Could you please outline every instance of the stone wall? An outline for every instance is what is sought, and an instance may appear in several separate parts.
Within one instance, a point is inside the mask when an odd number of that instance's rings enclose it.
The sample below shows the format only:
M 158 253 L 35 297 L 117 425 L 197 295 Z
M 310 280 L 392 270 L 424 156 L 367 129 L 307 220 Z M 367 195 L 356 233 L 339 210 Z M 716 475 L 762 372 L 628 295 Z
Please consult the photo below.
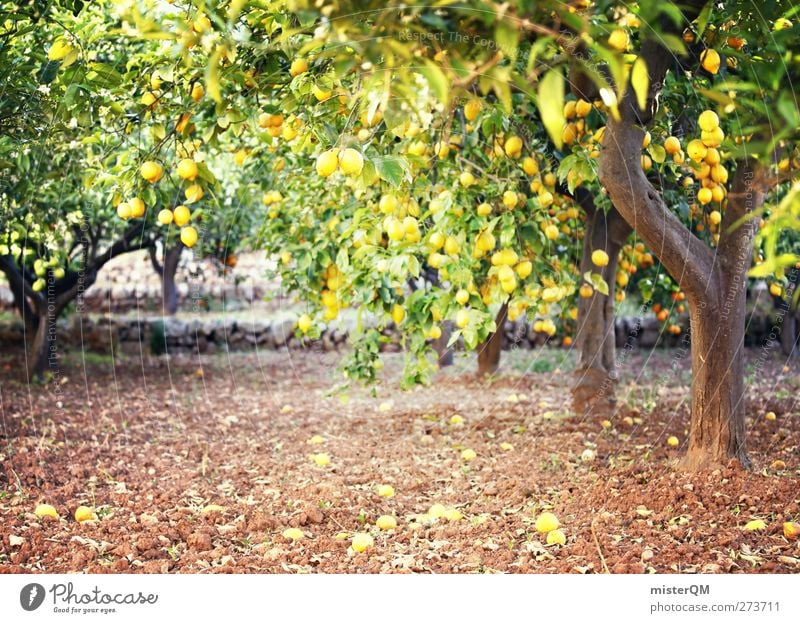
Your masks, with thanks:
M 218 309 L 224 301 L 226 310 L 246 308 L 260 303 L 266 295 L 279 295 L 279 285 L 265 277 L 269 264 L 264 253 L 253 253 L 240 255 L 235 268 L 225 268 L 210 260 L 195 260 L 190 251 L 184 250 L 176 276 L 176 283 L 179 299 L 179 310 L 199 312 L 209 309 Z M 84 307 L 87 312 L 122 313 L 133 310 L 156 312 L 161 309 L 161 282 L 152 265 L 148 252 L 143 250 L 123 255 L 110 261 L 99 273 L 96 283 L 84 293 Z M 12 309 L 13 297 L 0 273 L 0 309 Z

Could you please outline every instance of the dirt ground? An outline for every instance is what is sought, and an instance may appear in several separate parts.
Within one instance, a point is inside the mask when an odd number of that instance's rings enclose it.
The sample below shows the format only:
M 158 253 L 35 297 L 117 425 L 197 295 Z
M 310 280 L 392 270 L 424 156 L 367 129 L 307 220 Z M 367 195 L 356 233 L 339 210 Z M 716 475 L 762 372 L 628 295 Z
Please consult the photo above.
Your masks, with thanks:
M 345 396 L 328 392 L 340 380 L 334 356 L 315 353 L 263 353 L 115 360 L 68 354 L 57 383 L 44 388 L 23 383 L 16 356 L 3 354 L 0 387 L 0 572 L 173 572 L 196 573 L 411 572 L 486 573 L 800 572 L 800 544 L 783 537 L 782 522 L 800 518 L 800 366 L 756 350 L 748 353 L 748 444 L 754 468 L 748 473 L 732 467 L 695 475 L 680 474 L 671 467 L 687 439 L 689 359 L 682 351 L 624 352 L 617 413 L 603 426 L 602 418 L 578 418 L 568 411 L 571 356 L 563 349 L 510 352 L 498 377 L 488 382 L 473 377 L 474 361 L 464 357 L 438 376 L 433 387 L 403 393 L 389 380 L 372 393 L 356 388 Z M 547 509 L 557 515 L 567 540 L 564 546 L 548 545 L 534 527 L 536 516 Z M 374 546 L 361 554 L 351 550 L 351 536 L 359 531 L 373 534 Z M 98 520 L 78 524 L 72 516 L 79 504 L 95 507 Z M 54 504 L 61 518 L 40 520 L 32 513 L 38 503 Z M 433 504 L 460 511 L 462 519 L 427 518 Z M 378 515 L 395 515 L 398 528 L 381 532 L 374 525 Z M 395 379 L 403 356 L 388 356 L 386 374 Z M 751 519 L 764 519 L 766 530 L 753 532 L 742 529 Z M 298 527 L 305 537 L 293 542 L 282 535 L 288 527 Z M 309 456 L 328 453 L 331 464 L 319 467 Z M 392 485 L 394 497 L 378 496 L 378 485 Z M 682 446 L 669 448 L 666 439 L 676 435 Z M 474 461 L 461 458 L 465 448 L 475 451 Z M 768 410 L 778 414 L 775 422 L 764 418 Z M 317 434 L 324 443 L 308 443 Z

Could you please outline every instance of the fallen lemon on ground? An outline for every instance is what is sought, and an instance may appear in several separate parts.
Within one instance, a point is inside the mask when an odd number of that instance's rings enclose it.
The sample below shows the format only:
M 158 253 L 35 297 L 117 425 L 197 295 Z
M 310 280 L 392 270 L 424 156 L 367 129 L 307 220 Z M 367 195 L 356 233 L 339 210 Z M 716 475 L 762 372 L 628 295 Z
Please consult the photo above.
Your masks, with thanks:
M 770 411 L 771 412 L 766 413 L 765 418 L 768 421 L 775 421 L 777 416 L 774 412 Z
M 374 546 L 374 540 L 372 536 L 368 534 L 364 533 L 358 533 L 353 536 L 351 544 L 352 549 L 356 552 L 360 553 Z
M 427 514 L 431 518 L 438 519 L 444 517 L 447 511 L 447 509 L 441 504 L 436 504 L 432 505 L 429 509 Z
M 468 448 L 468 449 L 463 450 L 461 454 L 461 458 L 466 461 L 470 461 L 474 460 L 477 456 L 476 452 L 473 450 Z
M 792 522 L 785 522 L 783 525 L 783 531 L 784 535 L 787 539 L 794 540 L 798 539 L 800 535 L 800 523 Z
M 331 462 L 330 456 L 326 453 L 317 453 L 319 454 L 314 454 L 310 456 L 311 460 L 318 466 L 327 466 Z
M 670 436 L 667 440 L 667 445 L 671 447 L 676 447 L 679 445 L 679 441 L 677 437 L 675 436 Z
M 449 521 L 460 521 L 463 517 L 462 513 L 456 509 L 447 509 L 443 517 Z
M 397 523 L 396 519 L 392 516 L 388 515 L 381 515 L 376 521 L 375 525 L 381 530 L 388 530 L 397 528 Z
M 537 518 L 535 524 L 535 529 L 541 533 L 548 533 L 559 528 L 560 527 L 560 523 L 557 517 L 553 513 L 547 512 L 543 512 Z
M 566 545 L 566 538 L 563 532 L 557 529 L 551 531 L 547 533 L 546 542 L 549 545 L 557 544 L 560 545 Z
M 464 420 L 462 416 L 458 415 L 453 415 L 449 420 L 451 425 L 460 425 L 464 423 Z
M 379 485 L 377 492 L 380 497 L 389 498 L 393 497 L 395 494 L 394 488 L 390 485 Z
M 500 444 L 500 448 L 504 451 L 512 451 L 514 448 L 513 444 L 512 444 L 508 442 L 503 442 Z
M 282 534 L 283 537 L 289 540 L 294 541 L 302 539 L 305 535 L 300 529 L 296 528 L 287 528 Z
M 48 504 L 39 504 L 36 508 L 34 512 L 35 515 L 40 518 L 48 517 L 52 517 L 58 520 L 59 516 L 56 510 L 52 505 Z
M 748 531 L 761 531 L 766 529 L 766 525 L 764 521 L 760 519 L 756 519 L 749 522 L 743 528 Z
M 91 507 L 83 506 L 79 506 L 75 511 L 74 516 L 75 520 L 79 522 L 90 521 L 96 519 L 96 517 Z
M 319 435 L 313 435 L 308 441 L 309 444 L 317 445 L 325 443 L 325 438 Z

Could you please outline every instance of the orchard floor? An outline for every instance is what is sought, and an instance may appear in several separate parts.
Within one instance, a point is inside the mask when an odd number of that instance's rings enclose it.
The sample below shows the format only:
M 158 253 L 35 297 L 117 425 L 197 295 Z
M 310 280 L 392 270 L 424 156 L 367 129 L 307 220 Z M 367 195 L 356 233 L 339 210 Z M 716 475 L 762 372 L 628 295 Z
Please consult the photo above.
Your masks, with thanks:
M 334 356 L 315 353 L 261 353 L 116 360 L 68 353 L 57 385 L 29 387 L 22 379 L 18 358 L 3 354 L 0 390 L 0 572 L 170 572 L 197 573 L 262 572 L 422 572 L 483 573 L 800 572 L 800 544 L 784 539 L 781 522 L 800 518 L 800 365 L 754 350 L 748 353 L 749 449 L 754 465 L 749 473 L 731 467 L 689 476 L 672 469 L 687 437 L 689 362 L 685 351 L 624 352 L 618 411 L 605 429 L 601 417 L 580 418 L 568 413 L 571 353 L 546 349 L 508 353 L 500 375 L 487 383 L 474 378 L 472 359 L 462 358 L 436 378 L 434 387 L 403 393 L 392 382 L 378 387 L 376 397 L 359 388 L 344 399 L 327 392 L 337 380 Z M 558 515 L 567 538 L 566 546 L 545 546 L 533 523 L 543 509 Z M 459 509 L 462 520 L 414 521 L 435 503 Z M 375 547 L 358 555 L 349 548 L 353 532 L 373 532 Z M 100 520 L 79 524 L 71 518 L 77 505 L 94 505 Z M 62 518 L 39 520 L 32 512 L 39 502 L 54 504 Z M 382 514 L 396 515 L 397 530 L 379 533 L 373 523 Z M 403 356 L 391 355 L 385 368 L 389 377 L 396 378 Z M 306 537 L 293 543 L 281 535 L 289 526 L 300 527 Z M 743 525 L 757 517 L 767 522 L 764 532 L 745 532 Z M 388 500 L 375 494 L 378 484 L 392 484 L 397 494 Z M 308 455 L 328 452 L 332 463 L 319 468 Z M 465 447 L 478 453 L 470 463 L 460 458 Z M 665 440 L 674 434 L 682 446 L 670 449 Z M 596 453 L 593 462 L 580 459 L 586 448 Z M 307 443 L 314 434 L 326 438 L 321 446 Z M 770 409 L 778 414 L 775 422 L 763 418 Z M 449 423 L 454 414 L 464 418 L 461 426 Z

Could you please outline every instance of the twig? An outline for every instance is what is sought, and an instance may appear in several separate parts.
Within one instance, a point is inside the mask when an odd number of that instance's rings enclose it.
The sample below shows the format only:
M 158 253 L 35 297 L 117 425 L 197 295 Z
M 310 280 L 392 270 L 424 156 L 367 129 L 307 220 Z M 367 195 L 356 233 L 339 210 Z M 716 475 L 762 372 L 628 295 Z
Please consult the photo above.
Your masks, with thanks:
M 602 552 L 595 528 L 596 519 L 594 519 L 591 524 L 591 531 L 598 553 L 601 563 L 603 569 L 606 574 L 610 574 L 605 558 Z

